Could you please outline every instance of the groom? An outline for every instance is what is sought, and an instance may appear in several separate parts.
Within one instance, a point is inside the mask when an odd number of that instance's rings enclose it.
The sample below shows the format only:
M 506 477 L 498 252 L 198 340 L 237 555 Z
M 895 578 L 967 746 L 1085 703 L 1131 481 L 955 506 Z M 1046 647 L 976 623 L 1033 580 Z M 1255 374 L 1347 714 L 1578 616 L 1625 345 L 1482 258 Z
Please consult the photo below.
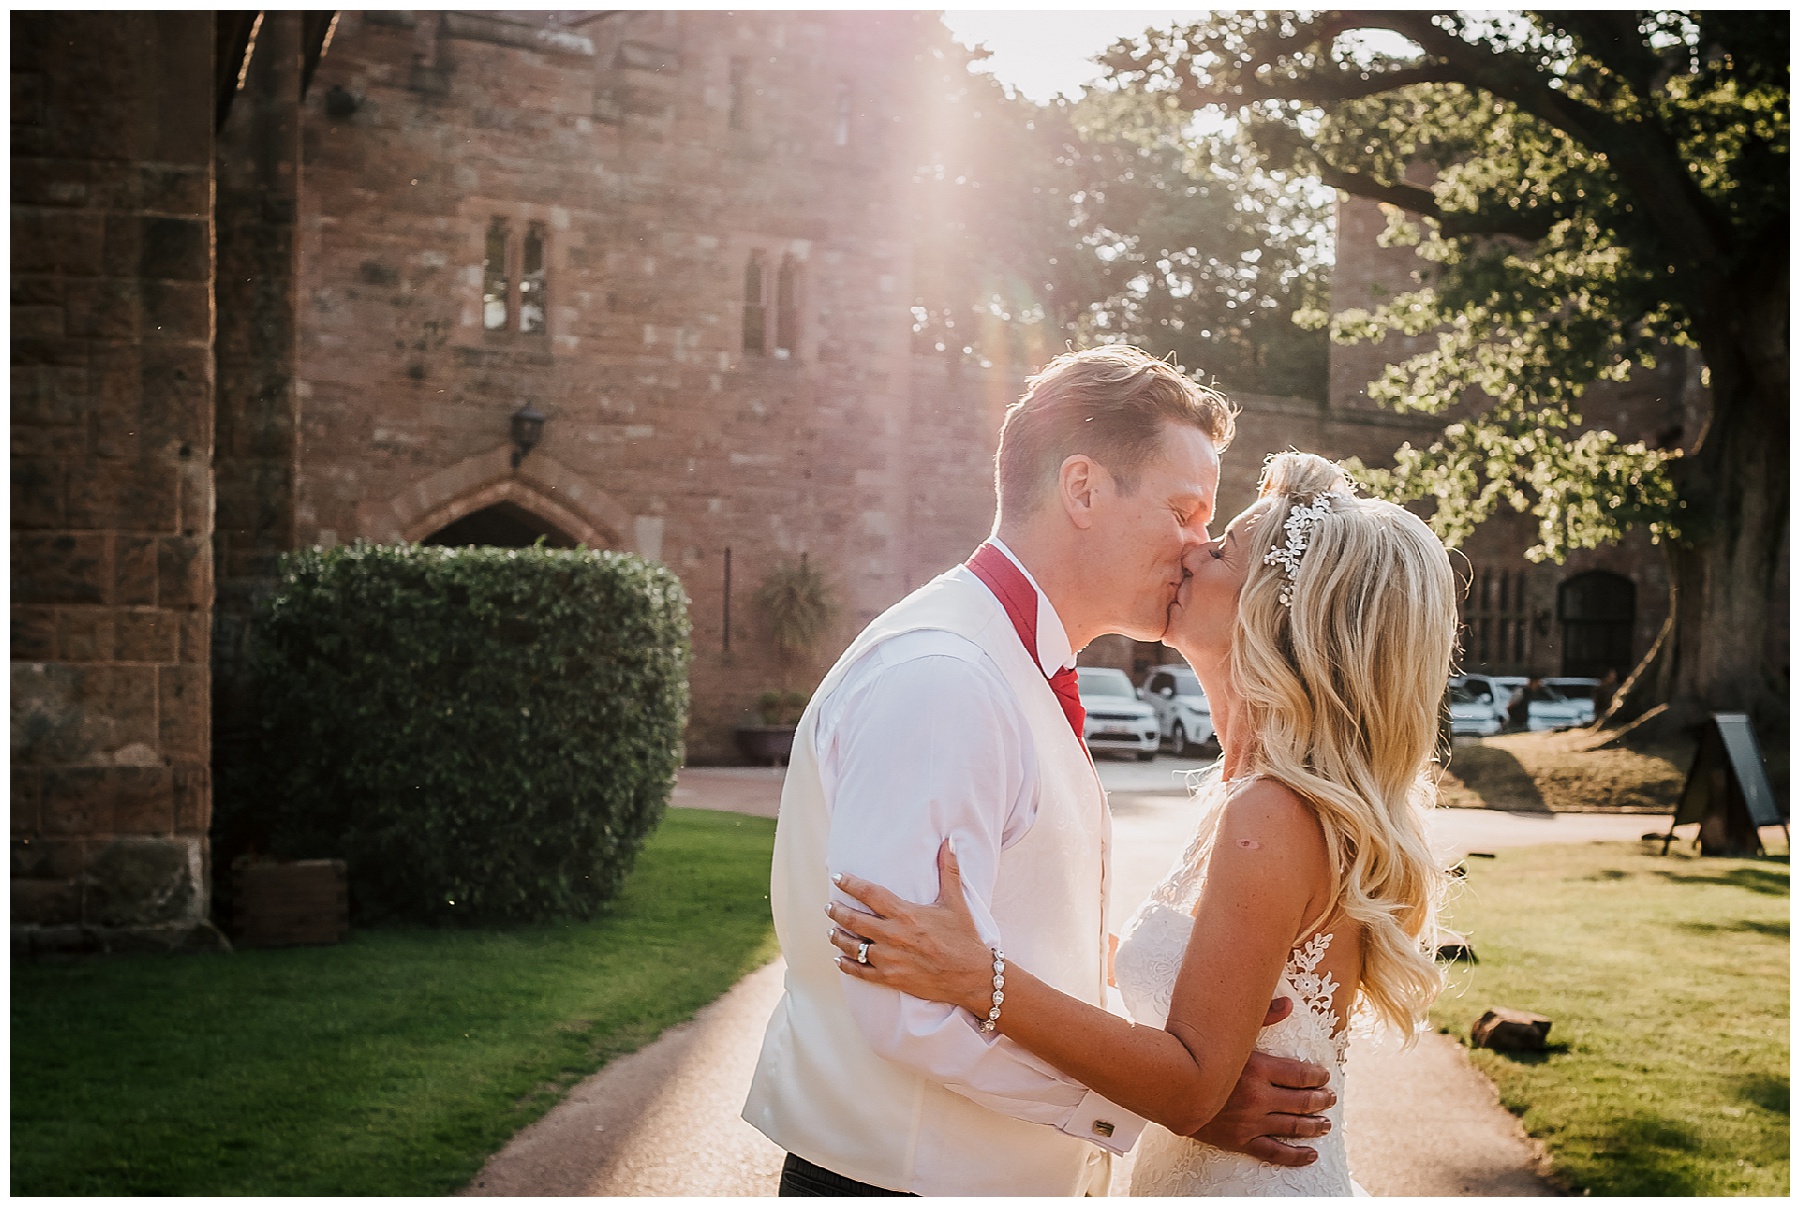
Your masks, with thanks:
M 787 1151 L 782 1194 L 1105 1195 L 1113 1156 L 1130 1150 L 1145 1121 L 1086 1089 L 1005 1038 L 981 1033 L 969 1013 L 842 976 L 824 912 L 834 873 L 850 872 L 916 901 L 938 897 L 937 848 L 953 840 L 974 915 L 986 941 L 1054 988 L 1105 1006 L 1110 813 L 1081 736 L 1082 716 L 1073 668 L 1077 651 L 1103 632 L 1157 640 L 1183 578 L 1182 556 L 1207 541 L 1222 450 L 1235 426 L 1225 401 L 1139 349 L 1114 345 L 1065 354 L 1050 363 L 1006 415 L 997 456 L 995 533 L 965 565 L 946 572 L 872 621 L 825 678 L 800 723 L 781 799 L 770 899 L 787 969 L 785 992 L 769 1023 L 744 1117 Z M 1326 1070 L 1253 1054 L 1226 1108 L 1198 1138 L 1285 1165 L 1308 1164 L 1316 1154 L 1282 1141 L 1323 1134 Z

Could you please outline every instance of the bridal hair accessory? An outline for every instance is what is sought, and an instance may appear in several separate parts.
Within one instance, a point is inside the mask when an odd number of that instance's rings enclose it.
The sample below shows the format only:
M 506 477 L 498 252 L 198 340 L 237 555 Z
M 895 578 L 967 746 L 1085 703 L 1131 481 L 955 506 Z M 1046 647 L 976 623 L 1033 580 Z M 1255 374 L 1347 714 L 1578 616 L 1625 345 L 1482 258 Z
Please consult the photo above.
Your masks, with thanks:
M 1293 589 L 1299 572 L 1302 557 L 1310 542 L 1312 530 L 1323 517 L 1331 513 L 1336 502 L 1344 498 L 1340 493 L 1320 493 L 1311 504 L 1291 506 L 1284 524 L 1285 544 L 1269 549 L 1263 559 L 1264 564 L 1281 566 L 1287 582 L 1282 586 L 1279 596 L 1280 603 L 1291 611 L 1293 599 Z
M 993 990 L 991 998 L 992 1005 L 985 1020 L 980 1023 L 979 1030 L 983 1033 L 990 1033 L 994 1031 L 1001 1014 L 1001 1009 L 1004 998 L 1004 982 L 1005 960 L 1003 952 L 997 948 L 992 948 Z

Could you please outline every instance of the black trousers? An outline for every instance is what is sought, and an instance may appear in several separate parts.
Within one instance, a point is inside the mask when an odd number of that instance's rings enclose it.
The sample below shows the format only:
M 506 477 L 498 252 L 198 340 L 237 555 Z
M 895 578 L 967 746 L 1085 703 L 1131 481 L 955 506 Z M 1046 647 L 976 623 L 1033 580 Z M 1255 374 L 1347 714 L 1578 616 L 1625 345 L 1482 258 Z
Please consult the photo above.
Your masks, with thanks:
M 829 1197 L 880 1196 L 917 1197 L 908 1193 L 890 1190 L 855 1181 L 813 1164 L 790 1153 L 784 1162 L 778 1194 L 783 1197 L 794 1196 Z

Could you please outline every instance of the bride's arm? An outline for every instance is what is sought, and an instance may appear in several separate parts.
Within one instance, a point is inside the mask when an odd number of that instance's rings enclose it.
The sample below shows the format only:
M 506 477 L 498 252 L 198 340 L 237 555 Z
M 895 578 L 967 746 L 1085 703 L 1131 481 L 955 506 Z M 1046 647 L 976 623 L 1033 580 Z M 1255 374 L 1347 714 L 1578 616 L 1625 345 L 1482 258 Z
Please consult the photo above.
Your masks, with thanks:
M 1260 780 L 1237 793 L 1225 809 L 1166 1031 L 1139 1025 L 1053 989 L 1009 961 L 999 1031 L 1106 1098 L 1185 1135 L 1199 1130 L 1220 1110 L 1241 1075 L 1300 927 L 1316 913 L 1329 882 L 1323 835 L 1309 810 L 1284 787 Z M 993 991 L 990 953 L 969 922 L 953 859 L 946 861 L 941 906 L 922 906 L 902 901 L 878 886 L 846 876 L 839 887 L 874 911 L 874 917 L 835 906 L 831 918 L 845 929 L 872 941 L 868 966 L 840 958 L 845 973 L 925 998 L 959 1005 L 985 1019 Z M 858 946 L 840 931 L 835 940 L 848 953 Z

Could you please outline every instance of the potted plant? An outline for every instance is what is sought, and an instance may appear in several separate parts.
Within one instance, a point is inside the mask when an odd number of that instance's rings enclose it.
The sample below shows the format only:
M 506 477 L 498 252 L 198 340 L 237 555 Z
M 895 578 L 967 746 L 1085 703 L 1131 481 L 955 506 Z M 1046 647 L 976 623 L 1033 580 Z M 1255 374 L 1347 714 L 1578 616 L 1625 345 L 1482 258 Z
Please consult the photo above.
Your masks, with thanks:
M 803 552 L 798 562 L 783 562 L 767 575 L 751 601 L 776 651 L 781 668 L 781 688 L 763 692 L 756 707 L 759 724 L 739 726 L 735 734 L 741 751 L 754 763 L 784 765 L 790 756 L 797 721 L 809 701 L 809 694 L 793 689 L 792 680 L 797 663 L 811 656 L 836 619 L 839 609 L 833 588 L 824 575 L 811 565 Z

